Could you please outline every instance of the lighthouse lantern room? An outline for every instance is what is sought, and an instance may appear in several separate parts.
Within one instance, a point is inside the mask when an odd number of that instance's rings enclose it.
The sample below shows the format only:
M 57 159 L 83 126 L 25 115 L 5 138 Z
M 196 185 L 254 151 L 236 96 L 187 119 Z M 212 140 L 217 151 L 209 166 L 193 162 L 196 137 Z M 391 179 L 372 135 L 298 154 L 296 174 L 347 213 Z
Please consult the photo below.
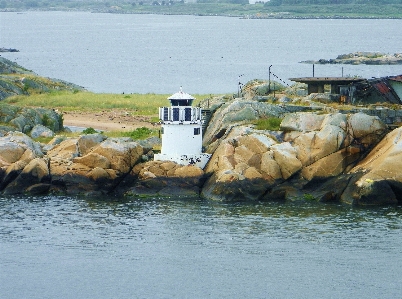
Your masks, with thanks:
M 184 92 L 180 88 L 180 92 L 174 94 L 168 98 L 171 105 L 170 107 L 159 107 L 159 117 L 161 122 L 162 144 L 161 153 L 154 156 L 154 160 L 167 161 L 172 161 L 182 165 L 195 165 L 203 169 L 211 156 L 211 154 L 202 153 L 202 109 L 199 107 L 192 107 L 192 103 L 195 98 Z

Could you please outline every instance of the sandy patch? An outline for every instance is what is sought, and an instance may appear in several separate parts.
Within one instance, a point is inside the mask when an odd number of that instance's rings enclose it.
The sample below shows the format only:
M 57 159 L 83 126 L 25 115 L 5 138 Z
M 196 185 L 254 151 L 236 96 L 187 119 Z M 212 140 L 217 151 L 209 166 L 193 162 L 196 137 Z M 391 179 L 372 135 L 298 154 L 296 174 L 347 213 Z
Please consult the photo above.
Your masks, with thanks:
M 68 126 L 83 127 L 88 128 L 90 127 L 98 130 L 107 131 L 131 131 L 137 128 L 142 127 L 153 128 L 157 128 L 160 126 L 157 124 L 152 124 L 150 121 L 150 117 L 140 116 L 133 116 L 128 112 L 124 110 L 107 110 L 109 111 L 93 112 L 95 113 L 87 112 L 80 112 L 76 111 L 72 112 L 61 112 L 63 115 L 63 122 L 64 126 Z

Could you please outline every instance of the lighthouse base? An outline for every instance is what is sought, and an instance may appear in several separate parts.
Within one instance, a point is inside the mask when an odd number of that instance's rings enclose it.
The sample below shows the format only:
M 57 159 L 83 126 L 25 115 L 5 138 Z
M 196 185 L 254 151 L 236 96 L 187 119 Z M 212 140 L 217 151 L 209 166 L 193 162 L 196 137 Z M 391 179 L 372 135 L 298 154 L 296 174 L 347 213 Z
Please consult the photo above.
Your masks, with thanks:
M 171 161 L 181 165 L 194 165 L 201 168 L 202 169 L 205 167 L 209 160 L 211 156 L 211 154 L 201 153 L 202 154 L 184 155 L 179 155 L 159 154 L 155 154 L 154 156 L 154 160 L 163 161 Z

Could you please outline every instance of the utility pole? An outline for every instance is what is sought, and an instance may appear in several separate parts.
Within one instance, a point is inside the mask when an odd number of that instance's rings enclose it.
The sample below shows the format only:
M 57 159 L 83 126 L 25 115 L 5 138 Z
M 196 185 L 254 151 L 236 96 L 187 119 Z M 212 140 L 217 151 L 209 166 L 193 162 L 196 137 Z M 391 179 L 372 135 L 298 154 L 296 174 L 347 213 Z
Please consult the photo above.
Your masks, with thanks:
M 271 69 L 272 65 L 270 65 L 269 68 L 269 82 L 268 95 L 271 91 Z

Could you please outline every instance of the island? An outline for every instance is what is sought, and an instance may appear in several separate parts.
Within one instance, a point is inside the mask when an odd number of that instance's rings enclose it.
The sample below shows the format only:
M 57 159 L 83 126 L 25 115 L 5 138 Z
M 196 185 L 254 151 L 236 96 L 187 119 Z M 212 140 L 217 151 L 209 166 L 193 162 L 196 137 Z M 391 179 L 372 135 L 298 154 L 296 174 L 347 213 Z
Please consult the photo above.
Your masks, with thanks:
M 375 65 L 395 65 L 402 64 L 402 53 L 389 54 L 385 53 L 375 52 L 356 52 L 352 53 L 339 55 L 333 59 L 325 59 L 313 60 L 301 61 L 301 63 L 316 64 L 351 64 L 356 65 L 360 64 Z

